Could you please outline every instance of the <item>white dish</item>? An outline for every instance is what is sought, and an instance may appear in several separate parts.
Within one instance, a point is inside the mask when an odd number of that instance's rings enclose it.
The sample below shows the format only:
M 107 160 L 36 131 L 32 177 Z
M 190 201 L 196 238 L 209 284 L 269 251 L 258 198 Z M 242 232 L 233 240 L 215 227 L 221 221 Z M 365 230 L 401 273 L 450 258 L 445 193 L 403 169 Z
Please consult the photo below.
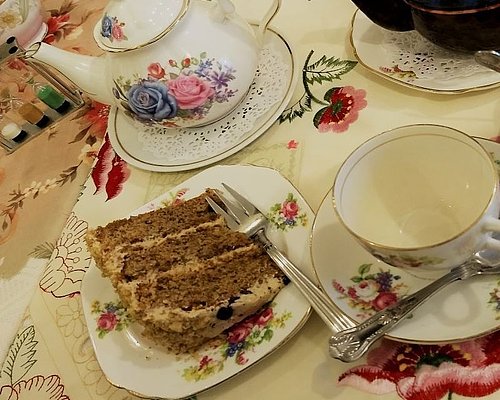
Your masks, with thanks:
M 342 312 L 356 322 L 360 322 L 375 313 L 376 305 L 387 304 L 399 297 L 413 292 L 428 284 L 428 280 L 416 277 L 382 262 L 371 255 L 354 240 L 335 216 L 330 190 L 325 197 L 317 213 L 313 228 L 311 250 L 314 268 L 323 288 Z M 412 316 L 392 330 L 386 337 L 401 341 L 427 344 L 461 341 L 491 333 L 499 328 L 500 311 L 497 307 L 500 290 L 500 278 L 495 276 L 482 276 L 454 283 L 436 294 L 414 312 Z M 479 139 L 486 149 L 494 154 L 496 160 L 500 160 L 500 145 L 483 139 Z M 387 280 L 388 275 L 400 277 L 392 282 L 392 287 L 381 287 L 379 282 Z M 381 271 L 385 275 L 377 275 Z
M 387 79 L 411 88 L 438 93 L 444 93 L 451 94 L 491 88 L 500 85 L 500 74 L 494 71 L 475 63 L 472 55 L 461 55 L 442 49 L 428 41 L 415 31 L 405 32 L 392 32 L 378 26 L 368 19 L 365 14 L 358 9 L 353 16 L 350 39 L 355 56 L 362 65 L 372 72 Z
M 259 137 L 275 122 L 290 100 L 298 77 L 298 72 L 292 51 L 286 40 L 274 30 L 268 29 L 261 55 L 260 68 L 253 85 L 242 102 L 226 117 L 219 121 L 203 127 L 188 129 L 168 129 L 167 131 L 156 128 L 149 129 L 142 125 L 138 125 L 112 108 L 110 112 L 108 130 L 111 143 L 116 152 L 128 163 L 142 169 L 163 172 L 185 171 L 209 165 L 221 160 L 244 148 Z
M 24 45 L 25 48 L 29 48 L 32 44 L 39 42 L 42 42 L 48 32 L 48 28 L 47 24 L 43 21 L 40 28 L 34 36 L 29 42 Z
M 273 329 L 267 333 L 261 343 L 230 356 L 223 352 L 224 344 L 215 348 L 202 349 L 197 356 L 176 356 L 168 353 L 141 337 L 137 326 L 133 323 L 120 325 L 121 331 L 113 330 L 99 334 L 97 322 L 106 309 L 105 304 L 111 302 L 116 306 L 118 299 L 108 280 L 103 277 L 93 263 L 85 274 L 81 290 L 84 313 L 93 346 L 100 366 L 108 380 L 112 383 L 142 397 L 177 399 L 188 397 L 214 386 L 243 371 L 281 346 L 300 330 L 310 314 L 310 305 L 292 284 L 287 285 L 275 298 L 272 306 L 274 318 L 265 329 Z M 271 212 L 278 220 L 280 215 L 275 207 L 291 196 L 295 197 L 298 208 L 298 214 L 286 224 L 281 219 L 281 229 L 275 228 L 270 236 L 274 243 L 288 254 L 290 258 L 310 276 L 314 276 L 309 249 L 310 230 L 314 215 L 309 206 L 294 187 L 276 171 L 268 168 L 249 166 L 218 166 L 207 169 L 137 210 L 134 214 L 142 213 L 173 201 L 196 196 L 209 187 L 222 189 L 221 182 L 227 183 L 243 193 L 264 212 Z M 123 309 L 113 310 L 124 319 Z M 266 331 L 262 327 L 261 336 Z M 295 220 L 296 226 L 290 225 Z M 278 325 L 281 318 L 283 325 Z

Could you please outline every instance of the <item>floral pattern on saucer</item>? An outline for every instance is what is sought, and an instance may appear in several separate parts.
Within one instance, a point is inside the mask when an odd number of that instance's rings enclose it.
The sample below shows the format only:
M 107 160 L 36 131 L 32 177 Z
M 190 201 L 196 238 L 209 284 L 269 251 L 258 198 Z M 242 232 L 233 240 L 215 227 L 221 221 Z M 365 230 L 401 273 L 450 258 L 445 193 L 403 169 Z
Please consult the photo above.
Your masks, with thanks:
M 286 199 L 281 203 L 277 203 L 271 207 L 267 217 L 279 230 L 286 231 L 296 226 L 306 226 L 308 222 L 307 214 L 302 212 L 297 202 L 297 198 L 292 193 L 288 193 Z
M 281 329 L 285 326 L 285 322 L 292 317 L 291 312 L 286 311 L 278 315 L 274 315 L 273 304 L 263 309 L 259 312 L 247 318 L 230 328 L 227 332 L 227 336 L 224 343 L 209 353 L 203 355 L 199 360 L 197 364 L 183 369 L 182 376 L 188 381 L 199 381 L 207 378 L 223 370 L 226 361 L 234 358 L 234 362 L 239 365 L 244 365 L 248 363 L 249 359 L 248 353 L 254 351 L 254 348 L 265 342 L 269 342 L 272 338 L 276 329 Z
M 495 310 L 497 314 L 496 319 L 500 321 L 500 279 L 497 283 L 497 287 L 494 287 L 490 293 L 490 298 L 488 302 L 488 304 L 491 308 Z
M 102 339 L 109 333 L 113 331 L 121 331 L 128 326 L 131 321 L 131 318 L 125 308 L 120 301 L 112 302 L 107 302 L 103 304 L 98 300 L 95 300 L 92 304 L 92 313 L 99 315 L 96 319 L 96 330 L 98 333 L 98 337 Z
M 340 295 L 340 299 L 346 301 L 350 308 L 357 310 L 357 317 L 364 319 L 396 302 L 409 291 L 408 285 L 403 282 L 400 275 L 392 273 L 391 271 L 380 268 L 378 272 L 371 272 L 373 265 L 368 263 L 359 266 L 357 275 L 352 276 L 350 279 L 354 284 L 350 285 L 344 285 L 335 279 L 332 280 L 332 286 Z

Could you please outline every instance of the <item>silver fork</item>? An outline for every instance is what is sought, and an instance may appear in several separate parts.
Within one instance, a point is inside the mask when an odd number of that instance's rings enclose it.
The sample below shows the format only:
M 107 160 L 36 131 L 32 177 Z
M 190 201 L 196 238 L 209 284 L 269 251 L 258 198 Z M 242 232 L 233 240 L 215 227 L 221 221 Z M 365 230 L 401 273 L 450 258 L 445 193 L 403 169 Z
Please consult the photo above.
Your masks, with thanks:
M 310 303 L 313 308 L 333 332 L 338 332 L 353 327 L 354 323 L 339 311 L 328 296 L 320 289 L 289 260 L 266 236 L 266 230 L 269 225 L 267 217 L 258 210 L 252 203 L 226 184 L 222 183 L 222 185 L 225 189 L 233 198 L 237 204 L 230 201 L 218 191 L 217 195 L 225 206 L 227 211 L 218 205 L 214 200 L 207 198 L 208 203 L 216 213 L 223 216 L 229 228 L 243 233 L 247 236 L 260 242 L 270 257 L 282 271 L 296 286 L 299 290 Z
M 500 274 L 500 265 L 496 264 L 492 266 L 485 264 L 487 261 L 478 256 L 471 260 L 450 270 L 447 274 L 429 284 L 418 291 L 406 297 L 394 304 L 373 315 L 373 316 L 353 327 L 335 334 L 329 339 L 329 352 L 332 357 L 345 362 L 351 362 L 356 360 L 363 356 L 372 345 L 400 322 L 404 320 L 406 316 L 439 290 L 443 288 L 449 284 L 458 280 L 464 280 L 477 275 L 485 275 Z

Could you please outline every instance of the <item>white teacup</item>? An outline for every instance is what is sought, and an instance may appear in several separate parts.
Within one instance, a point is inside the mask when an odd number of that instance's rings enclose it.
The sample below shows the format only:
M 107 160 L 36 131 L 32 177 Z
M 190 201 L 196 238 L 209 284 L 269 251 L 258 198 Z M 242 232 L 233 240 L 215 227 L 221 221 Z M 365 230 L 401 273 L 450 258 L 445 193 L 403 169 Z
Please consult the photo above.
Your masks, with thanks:
M 484 249 L 500 250 L 500 242 L 492 238 L 492 232 L 500 232 L 500 222 L 498 218 L 500 207 L 500 195 L 498 174 L 492 157 L 477 141 L 464 133 L 445 126 L 422 124 L 400 127 L 381 134 L 365 142 L 354 151 L 341 166 L 336 177 L 332 193 L 335 210 L 341 222 L 363 247 L 376 257 L 389 264 L 410 270 L 418 275 L 430 276 L 444 272 L 452 267 L 462 263 Z
M 47 28 L 43 21 L 43 11 L 41 5 L 40 0 L 0 0 L 0 44 L 5 42 L 8 38 L 14 36 L 19 44 L 24 47 L 28 47 L 34 42 L 42 40 Z

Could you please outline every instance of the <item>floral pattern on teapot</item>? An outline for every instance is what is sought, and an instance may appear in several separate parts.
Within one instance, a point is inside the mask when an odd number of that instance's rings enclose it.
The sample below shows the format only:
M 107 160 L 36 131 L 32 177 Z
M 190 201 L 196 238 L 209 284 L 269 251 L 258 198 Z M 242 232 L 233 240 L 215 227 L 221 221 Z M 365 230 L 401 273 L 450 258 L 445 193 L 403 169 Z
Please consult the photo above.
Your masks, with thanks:
M 187 57 L 179 61 L 168 59 L 168 66 L 157 62 L 151 63 L 147 68 L 147 76 L 128 78 L 119 75 L 114 81 L 113 94 L 120 102 L 129 116 L 142 122 L 160 123 L 166 126 L 175 126 L 181 121 L 199 120 L 205 117 L 214 104 L 227 102 L 238 91 L 230 88 L 230 84 L 235 78 L 236 70 L 228 63 L 208 57 L 205 51 L 198 57 Z
M 121 22 L 120 23 L 116 17 L 110 17 L 106 13 L 102 19 L 101 26 L 101 35 L 106 38 L 107 38 L 112 42 L 115 40 L 119 41 L 128 39 L 124 32 L 125 23 Z

